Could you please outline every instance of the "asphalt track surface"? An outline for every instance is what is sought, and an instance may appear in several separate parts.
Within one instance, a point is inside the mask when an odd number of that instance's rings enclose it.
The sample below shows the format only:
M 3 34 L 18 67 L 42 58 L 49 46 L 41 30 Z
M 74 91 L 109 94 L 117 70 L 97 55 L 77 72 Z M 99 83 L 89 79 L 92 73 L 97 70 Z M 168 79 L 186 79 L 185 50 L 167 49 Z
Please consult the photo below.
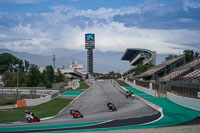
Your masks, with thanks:
M 94 125 L 82 126 L 74 128 L 74 127 L 50 129 L 41 129 L 39 128 L 34 130 L 14 131 L 17 132 L 31 132 L 56 131 L 63 130 L 61 131 L 70 130 L 80 130 L 85 129 L 117 127 L 123 126 L 138 125 L 151 122 L 158 119 L 161 115 L 160 112 L 147 105 L 141 101 L 137 99 L 132 100 L 125 97 L 125 93 L 118 87 L 113 85 L 112 81 L 95 81 L 89 83 L 90 87 L 87 91 L 82 94 L 77 98 L 69 105 L 61 111 L 58 115 L 53 118 L 48 120 L 44 120 L 39 123 L 21 123 L 5 124 L 1 124 L 0 127 L 22 127 L 44 125 L 66 124 L 79 123 L 91 122 L 100 121 L 106 121 L 99 124 Z M 69 113 L 69 108 L 78 109 L 84 116 L 84 118 L 74 119 L 72 117 Z M 106 104 L 109 102 L 114 103 L 119 111 L 113 112 L 109 111 Z

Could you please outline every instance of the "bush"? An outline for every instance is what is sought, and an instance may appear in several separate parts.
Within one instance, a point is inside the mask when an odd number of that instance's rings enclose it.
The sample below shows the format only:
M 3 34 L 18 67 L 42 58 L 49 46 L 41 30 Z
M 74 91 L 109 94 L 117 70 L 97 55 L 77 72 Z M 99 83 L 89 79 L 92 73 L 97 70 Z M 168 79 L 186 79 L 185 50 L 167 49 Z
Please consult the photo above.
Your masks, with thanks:
M 46 88 L 52 88 L 52 85 L 49 81 L 46 85 Z

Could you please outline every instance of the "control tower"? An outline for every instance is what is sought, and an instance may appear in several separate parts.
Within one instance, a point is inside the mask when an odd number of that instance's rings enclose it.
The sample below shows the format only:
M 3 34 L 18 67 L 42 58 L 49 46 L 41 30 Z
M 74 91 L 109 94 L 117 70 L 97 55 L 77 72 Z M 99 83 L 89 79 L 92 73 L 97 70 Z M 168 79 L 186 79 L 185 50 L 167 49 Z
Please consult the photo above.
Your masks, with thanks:
M 86 35 L 85 33 L 85 49 L 87 49 L 87 69 L 89 74 L 93 74 L 93 49 L 95 49 L 95 34 L 91 33 L 87 33 Z

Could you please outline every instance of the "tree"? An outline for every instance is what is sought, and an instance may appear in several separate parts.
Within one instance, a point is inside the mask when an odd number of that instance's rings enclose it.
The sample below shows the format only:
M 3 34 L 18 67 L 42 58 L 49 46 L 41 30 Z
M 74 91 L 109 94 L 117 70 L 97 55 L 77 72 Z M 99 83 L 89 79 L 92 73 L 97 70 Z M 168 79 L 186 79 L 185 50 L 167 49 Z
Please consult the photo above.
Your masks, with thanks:
M 0 73 L 4 73 L 6 71 L 13 71 L 15 66 L 17 63 L 17 58 L 14 56 L 8 53 L 2 53 L 4 54 L 0 54 Z
M 28 86 L 33 87 L 34 87 L 38 86 L 41 81 L 40 77 L 41 79 L 41 74 L 37 65 L 31 64 L 30 69 L 30 71 L 28 77 L 29 77 Z
M 64 82 L 64 76 L 58 68 L 57 71 L 57 75 L 55 75 L 55 80 L 57 83 L 60 82 Z
M 24 61 L 25 71 L 27 72 L 30 66 L 30 63 L 26 60 Z
M 8 71 L 6 71 L 2 74 L 4 75 L 3 79 L 5 82 L 5 86 L 8 87 L 16 87 L 17 85 L 16 81 L 17 83 L 16 74 L 16 73 Z
M 195 52 L 195 57 L 196 59 L 199 58 L 199 53 L 197 52 Z
M 49 82 L 53 83 L 54 81 L 54 70 L 52 66 L 50 65 L 51 66 L 46 66 L 47 77 Z
M 29 83 L 29 78 L 28 74 L 22 71 L 19 71 L 19 87 L 27 87 L 28 81 Z
M 48 75 L 46 70 L 43 70 L 42 74 L 41 75 L 41 80 L 44 86 L 46 86 L 48 82 Z
M 175 55 L 170 54 L 165 58 L 166 60 L 167 61 L 174 58 L 178 57 L 179 56 Z
M 185 56 L 185 62 L 187 63 L 193 61 L 195 56 L 193 50 L 186 50 L 183 52 Z
M 140 74 L 144 72 L 148 69 L 154 66 L 153 64 L 149 64 L 143 65 L 144 64 L 141 64 L 137 65 L 137 66 L 134 71 L 136 73 L 133 75 L 137 75 Z

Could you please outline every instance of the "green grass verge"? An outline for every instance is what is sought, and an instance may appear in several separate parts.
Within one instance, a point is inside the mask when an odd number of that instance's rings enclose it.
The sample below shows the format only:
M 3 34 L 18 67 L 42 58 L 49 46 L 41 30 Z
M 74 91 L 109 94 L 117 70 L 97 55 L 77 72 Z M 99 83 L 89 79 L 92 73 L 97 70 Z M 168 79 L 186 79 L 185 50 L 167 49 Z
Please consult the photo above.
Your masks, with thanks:
M 0 99 L 0 106 L 5 105 L 9 105 L 16 104 L 16 101 L 18 100 L 14 99 Z
M 129 86 L 129 85 L 125 83 L 125 82 L 120 80 L 116 80 L 117 82 L 120 86 L 125 86 L 123 87 Z
M 90 86 L 83 81 L 80 81 L 80 87 L 76 89 L 76 91 L 79 90 L 84 90 L 89 88 Z
M 71 99 L 62 99 L 58 98 L 56 99 L 55 99 L 46 103 L 37 106 L 29 107 L 18 108 L 12 109 L 8 109 L 0 110 L 0 122 L 8 122 L 21 121 L 25 121 L 25 117 L 24 110 L 26 109 L 34 113 L 40 118 L 48 117 L 56 115 L 56 114 L 66 106 L 73 100 Z

